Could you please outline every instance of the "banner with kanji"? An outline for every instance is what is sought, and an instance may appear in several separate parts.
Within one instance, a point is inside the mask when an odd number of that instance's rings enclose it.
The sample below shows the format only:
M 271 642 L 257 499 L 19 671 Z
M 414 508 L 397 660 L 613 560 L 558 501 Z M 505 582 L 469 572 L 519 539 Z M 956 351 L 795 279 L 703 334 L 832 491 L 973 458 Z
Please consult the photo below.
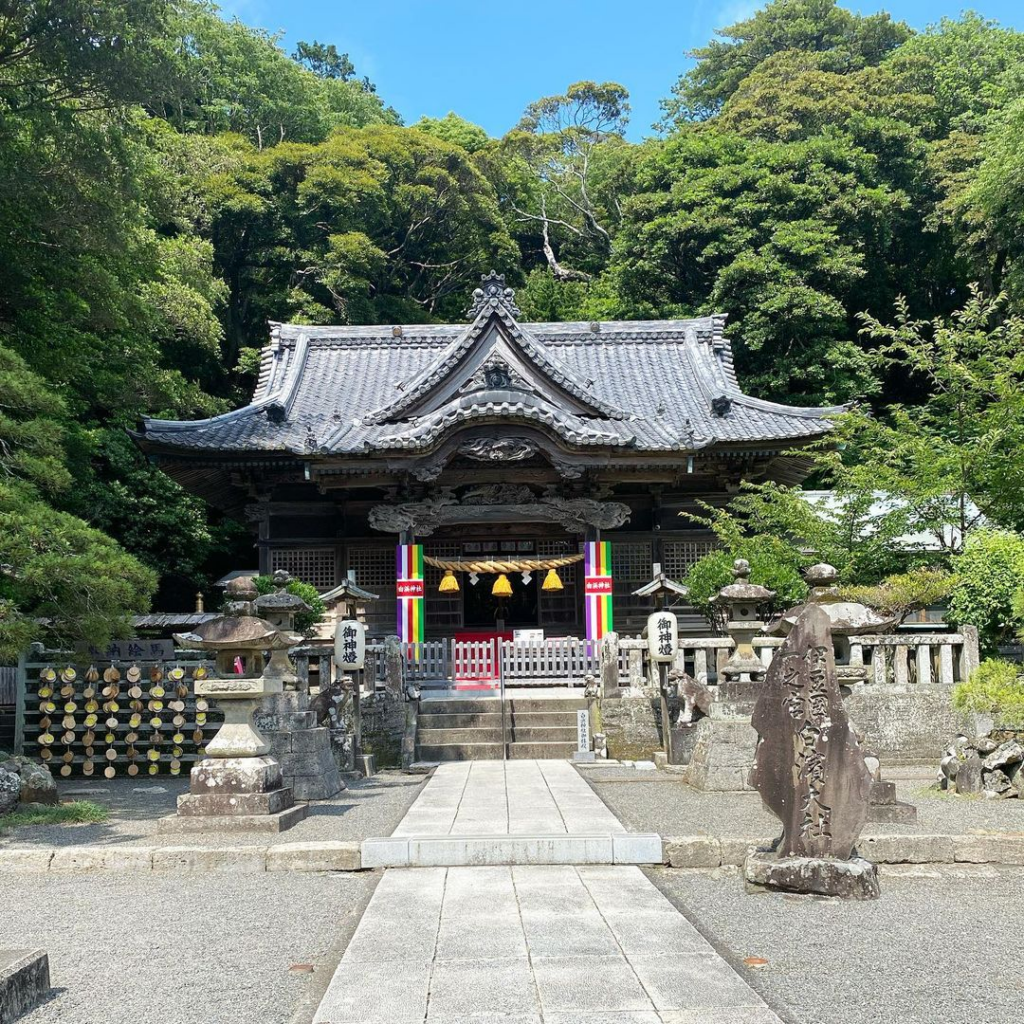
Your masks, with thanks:
M 584 588 L 586 619 L 586 636 L 588 640 L 595 641 L 601 640 L 605 634 L 613 630 L 613 585 L 611 565 L 611 544 L 607 541 L 590 541 L 585 543 L 584 560 Z
M 401 545 L 397 546 L 396 579 L 398 634 L 402 643 L 422 643 L 424 639 L 424 569 L 422 544 Z

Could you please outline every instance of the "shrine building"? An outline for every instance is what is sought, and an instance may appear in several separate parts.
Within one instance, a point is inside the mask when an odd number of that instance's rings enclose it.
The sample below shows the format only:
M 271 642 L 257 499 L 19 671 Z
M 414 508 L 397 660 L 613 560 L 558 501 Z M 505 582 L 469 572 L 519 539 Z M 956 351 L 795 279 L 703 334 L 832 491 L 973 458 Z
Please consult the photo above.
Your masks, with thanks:
M 600 638 L 607 631 L 638 633 L 654 606 L 652 597 L 634 593 L 651 580 L 656 567 L 676 581 L 714 544 L 713 536 L 681 515 L 700 500 L 724 504 L 744 480 L 800 483 L 810 466 L 798 450 L 826 434 L 835 408 L 797 408 L 751 397 L 740 389 L 722 314 L 684 320 L 545 323 L 524 322 L 503 277 L 491 273 L 474 293 L 468 324 L 326 327 L 274 323 L 251 404 L 211 419 L 188 422 L 147 419 L 135 437 L 142 450 L 185 489 L 253 525 L 262 573 L 284 569 L 327 593 L 348 580 L 374 599 L 362 602 L 371 638 L 397 633 L 406 641 L 512 636 Z M 691 629 L 707 629 L 692 616 Z

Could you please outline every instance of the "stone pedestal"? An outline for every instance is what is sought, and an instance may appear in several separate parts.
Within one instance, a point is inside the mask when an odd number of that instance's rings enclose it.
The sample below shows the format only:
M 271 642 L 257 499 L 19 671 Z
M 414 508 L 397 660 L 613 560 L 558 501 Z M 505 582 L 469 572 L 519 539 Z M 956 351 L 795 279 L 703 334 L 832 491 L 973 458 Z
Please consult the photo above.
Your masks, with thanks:
M 190 774 L 190 792 L 177 798 L 177 816 L 161 819 L 160 830 L 181 832 L 226 830 L 241 831 L 282 831 L 306 816 L 306 806 L 295 806 L 291 789 L 284 785 L 280 765 L 270 756 L 205 758 L 194 766 Z
M 872 781 L 869 799 L 867 821 L 871 823 L 912 823 L 917 821 L 917 808 L 913 805 L 896 799 L 896 783 L 876 779 Z
M 752 885 L 781 891 L 862 900 L 877 899 L 880 894 L 876 866 L 863 858 L 855 857 L 845 860 L 829 858 L 799 857 L 777 857 L 772 853 L 760 851 L 748 855 L 744 865 L 745 879 Z
M 308 692 L 286 691 L 268 695 L 262 701 L 254 717 L 256 727 L 268 740 L 270 753 L 279 763 L 284 785 L 290 788 L 294 799 L 303 801 L 328 799 L 345 788 L 332 752 L 329 731 L 326 727 L 318 727 Z
M 714 713 L 696 723 L 693 741 L 693 750 L 686 776 L 688 783 L 696 789 L 703 791 L 736 792 L 753 790 L 748 776 L 754 763 L 757 735 L 748 719 L 731 717 L 727 718 L 716 717 Z
M 654 710 L 654 701 L 645 695 L 613 697 L 605 696 L 601 703 L 601 720 L 609 757 L 621 760 L 652 760 L 654 752 L 662 748 L 662 741 Z

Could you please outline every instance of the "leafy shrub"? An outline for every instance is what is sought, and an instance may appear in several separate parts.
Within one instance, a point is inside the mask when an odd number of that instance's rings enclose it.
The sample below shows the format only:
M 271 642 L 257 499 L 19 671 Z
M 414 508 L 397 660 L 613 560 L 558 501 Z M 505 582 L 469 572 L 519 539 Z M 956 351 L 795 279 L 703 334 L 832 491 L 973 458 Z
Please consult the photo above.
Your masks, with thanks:
M 298 596 L 310 607 L 310 611 L 297 614 L 295 621 L 295 630 L 305 636 L 310 636 L 326 613 L 326 606 L 321 598 L 318 590 L 312 585 L 297 579 L 292 579 L 287 586 L 287 592 Z M 276 588 L 272 576 L 263 575 L 254 577 L 255 588 L 262 595 L 274 592 Z
M 953 587 L 953 576 L 939 569 L 922 567 L 891 576 L 874 586 L 852 586 L 840 588 L 840 596 L 845 600 L 863 603 L 886 615 L 898 616 L 902 619 L 911 609 L 927 607 L 948 597 Z
M 952 695 L 953 706 L 962 712 L 992 713 L 1001 722 L 1014 726 L 1024 723 L 1024 679 L 1018 666 L 1000 659 L 985 659 L 968 680 L 954 687 Z
M 767 536 L 757 536 L 748 538 L 737 538 L 730 547 L 714 550 L 693 564 L 683 581 L 689 589 L 689 603 L 716 628 L 722 626 L 710 601 L 721 588 L 733 582 L 733 561 L 738 558 L 746 559 L 750 565 L 750 581 L 776 592 L 768 610 L 773 611 L 788 608 L 804 599 L 809 591 L 801 572 L 803 559 L 793 547 L 779 539 Z
M 971 624 L 979 629 L 981 647 L 984 652 L 992 653 L 998 644 L 1012 637 L 1022 624 L 1019 611 L 1015 614 L 1015 600 L 1024 580 L 1024 537 L 1012 531 L 1000 530 L 979 530 L 969 537 L 962 552 L 952 560 L 954 582 L 949 605 L 949 619 L 957 625 Z

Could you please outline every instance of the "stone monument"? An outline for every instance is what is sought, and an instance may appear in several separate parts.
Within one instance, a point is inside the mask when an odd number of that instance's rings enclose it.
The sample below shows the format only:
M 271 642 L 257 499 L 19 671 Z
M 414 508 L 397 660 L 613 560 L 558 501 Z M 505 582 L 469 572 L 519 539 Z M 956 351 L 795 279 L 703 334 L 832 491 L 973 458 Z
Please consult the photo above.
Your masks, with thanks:
M 194 681 L 196 696 L 213 699 L 224 712 L 224 724 L 206 746 L 206 756 L 191 769 L 189 793 L 179 796 L 177 815 L 163 819 L 161 827 L 176 831 L 240 830 L 283 831 L 306 816 L 306 805 L 295 805 L 291 789 L 284 785 L 280 765 L 270 754 L 270 745 L 253 724 L 253 713 L 267 695 L 281 692 L 282 679 L 264 676 L 263 651 L 292 647 L 301 639 L 254 615 L 257 593 L 250 577 L 240 577 L 228 583 L 226 614 L 198 625 L 193 632 L 174 635 L 180 645 L 215 652 L 218 676 Z
M 281 683 L 263 699 L 255 715 L 256 727 L 268 738 L 272 754 L 280 764 L 284 783 L 291 788 L 295 799 L 303 801 L 328 799 L 345 788 L 332 752 L 329 729 L 317 725 L 317 716 L 311 707 L 309 691 L 299 688 L 297 675 L 286 648 L 273 649 L 264 674 L 265 679 Z M 301 598 L 288 592 L 289 574 L 280 570 L 274 574 L 275 591 L 257 598 L 255 603 L 258 613 L 279 629 L 293 635 L 295 616 L 310 608 Z M 294 636 L 295 643 L 301 642 L 301 637 Z
M 806 603 L 790 609 L 769 628 L 768 632 L 787 634 L 807 606 L 816 605 L 828 615 L 836 663 L 837 678 L 847 697 L 853 688 L 867 683 L 868 672 L 858 648 L 856 657 L 851 647 L 850 637 L 874 634 L 893 628 L 899 621 L 899 615 L 884 614 L 860 602 L 844 600 L 839 593 L 837 569 L 826 563 L 818 563 L 808 568 L 804 575 L 811 590 Z M 873 751 L 866 751 L 867 763 L 873 777 L 867 821 L 881 823 L 906 823 L 916 821 L 918 809 L 909 803 L 897 800 L 895 783 L 882 779 L 880 759 Z M 864 737 L 861 731 L 858 736 L 863 744 Z
M 759 851 L 746 858 L 745 871 L 748 882 L 776 889 L 867 900 L 879 896 L 876 867 L 855 854 L 855 844 L 866 820 L 872 778 L 857 736 L 846 714 L 837 679 L 828 614 L 812 604 L 803 610 L 771 664 L 751 719 L 758 736 L 751 781 L 768 809 L 782 821 L 783 833 L 772 851 Z

